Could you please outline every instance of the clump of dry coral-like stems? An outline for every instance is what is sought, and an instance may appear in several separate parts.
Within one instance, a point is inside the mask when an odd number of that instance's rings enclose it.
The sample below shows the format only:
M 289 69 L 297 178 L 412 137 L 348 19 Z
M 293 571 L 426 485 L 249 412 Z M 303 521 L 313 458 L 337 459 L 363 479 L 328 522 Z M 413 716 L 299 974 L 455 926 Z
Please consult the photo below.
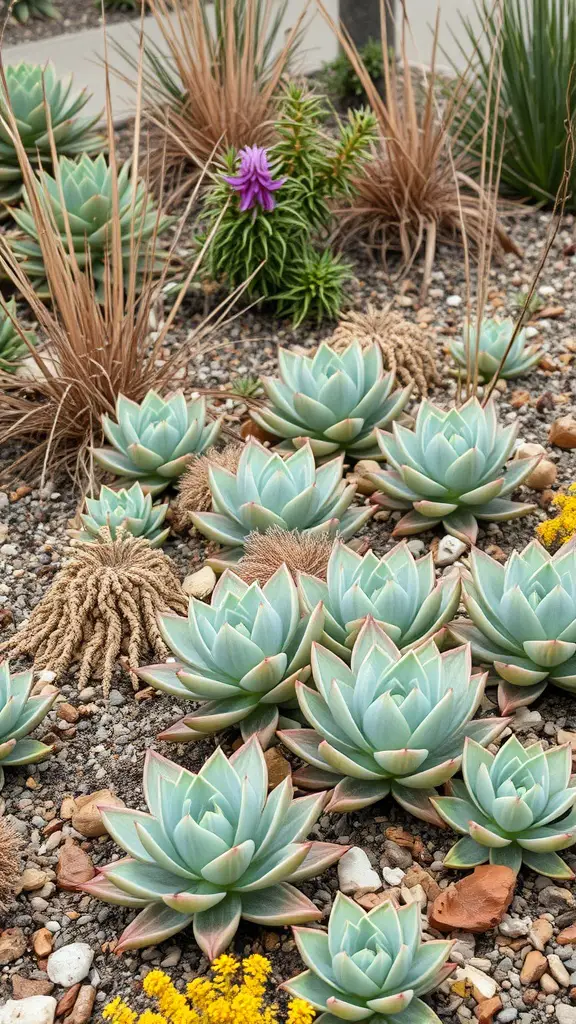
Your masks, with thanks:
M 403 385 L 413 382 L 423 397 L 427 395 L 429 387 L 441 385 L 441 378 L 436 368 L 436 364 L 427 339 L 419 326 L 391 309 L 378 309 L 370 304 L 366 313 L 353 311 L 348 313 L 346 319 L 341 321 L 329 341 L 330 346 L 338 351 L 344 350 L 355 338 L 363 345 L 378 344 L 381 350 L 385 368 L 392 372 Z
M 430 66 L 422 76 L 420 87 L 416 89 L 405 43 L 406 13 L 402 15 L 402 34 L 398 72 L 395 60 L 390 59 L 387 43 L 383 0 L 381 4 L 381 38 L 384 63 L 385 101 L 372 80 L 357 49 L 341 24 L 336 24 L 319 0 L 321 11 L 337 36 L 363 87 L 380 128 L 380 137 L 373 154 L 353 181 L 353 192 L 346 208 L 336 210 L 342 239 L 363 237 L 380 253 L 384 263 L 390 249 L 401 253 L 400 272 L 407 272 L 424 247 L 422 295 L 427 293 L 438 242 L 458 243 L 466 247 L 468 240 L 480 248 L 485 233 L 489 208 L 496 205 L 495 181 L 477 182 L 467 173 L 466 153 L 454 155 L 455 116 L 465 98 L 464 87 L 456 89 L 440 110 L 438 106 L 438 75 L 435 67 L 438 33 L 437 21 Z M 518 252 L 500 221 L 496 218 L 496 240 L 501 252 Z
M 263 585 L 281 565 L 285 564 L 294 577 L 299 570 L 326 580 L 327 565 L 334 543 L 333 539 L 325 534 L 313 535 L 271 527 L 264 533 L 252 532 L 247 539 L 243 555 L 234 570 L 246 583 L 258 581 Z
M 197 455 L 192 458 L 185 472 L 179 480 L 179 494 L 173 506 L 172 515 L 172 525 L 175 530 L 181 532 L 191 528 L 193 524 L 191 517 L 193 513 L 212 510 L 212 496 L 209 480 L 209 469 L 212 464 L 236 473 L 240 456 L 244 447 L 242 444 L 230 443 L 220 450 L 213 448 L 203 455 Z
M 134 673 L 142 657 L 153 652 L 163 660 L 170 654 L 159 632 L 158 615 L 170 611 L 185 615 L 188 603 L 171 560 L 143 538 L 137 538 L 121 529 L 113 541 L 107 528 L 102 528 L 98 543 L 82 544 L 56 576 L 50 589 L 33 611 L 23 628 L 0 645 L 0 650 L 34 657 L 36 669 L 50 668 L 59 676 L 79 661 L 78 686 L 81 690 L 94 675 L 101 675 L 105 697 L 109 692 L 114 669 L 121 655 L 125 655 L 134 688 L 138 690 L 138 680 Z
M 0 907 L 5 909 L 15 895 L 21 875 L 20 866 L 20 851 L 22 843 L 21 838 L 11 824 L 4 818 L 0 818 Z

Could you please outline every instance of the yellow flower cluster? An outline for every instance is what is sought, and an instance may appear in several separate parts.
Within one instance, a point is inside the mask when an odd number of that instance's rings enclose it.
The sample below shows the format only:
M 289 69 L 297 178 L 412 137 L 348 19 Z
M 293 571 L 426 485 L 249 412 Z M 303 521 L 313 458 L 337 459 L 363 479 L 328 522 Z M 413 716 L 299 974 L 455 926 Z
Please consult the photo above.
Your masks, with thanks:
M 133 1010 L 117 996 L 103 1010 L 103 1019 L 113 1024 L 280 1024 L 278 1007 L 272 1004 L 265 1005 L 266 987 L 273 969 L 268 959 L 256 954 L 241 962 L 228 954 L 223 954 L 212 963 L 212 978 L 200 977 L 188 983 L 185 994 L 178 991 L 168 976 L 160 970 L 152 970 L 143 981 L 144 992 L 156 1001 L 158 1011 L 146 1010 L 140 1014 Z M 289 1003 L 285 1024 L 312 1024 L 316 1011 L 302 999 L 294 999 Z
M 571 539 L 576 533 L 576 484 L 571 484 L 566 494 L 557 494 L 551 504 L 559 510 L 556 516 L 542 523 L 537 527 L 536 531 L 543 544 L 549 548 L 556 544 L 562 544 Z

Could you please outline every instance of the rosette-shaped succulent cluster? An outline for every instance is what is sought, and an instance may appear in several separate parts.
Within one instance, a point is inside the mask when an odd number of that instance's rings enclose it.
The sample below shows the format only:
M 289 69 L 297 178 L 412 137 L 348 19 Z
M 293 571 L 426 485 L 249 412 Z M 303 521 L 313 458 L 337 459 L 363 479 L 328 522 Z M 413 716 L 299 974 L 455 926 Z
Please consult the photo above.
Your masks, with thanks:
M 504 566 L 479 549 L 473 549 L 470 556 L 471 575 L 463 579 L 463 602 L 473 623 L 457 620 L 451 624 L 450 631 L 459 642 L 470 642 L 475 657 L 483 662 L 492 663 L 503 681 L 499 689 L 500 708 L 507 713 L 519 706 L 529 704 L 539 696 L 549 681 L 564 689 L 576 692 L 576 538 L 563 546 L 552 556 L 538 541 L 533 541 L 521 552 L 513 551 Z
M 29 354 L 30 350 L 14 325 L 14 321 L 17 317 L 16 301 L 13 297 L 7 304 L 0 299 L 0 371 L 11 373 L 17 372 L 17 362 Z M 24 332 L 28 342 L 32 345 L 36 343 L 37 338 L 34 332 Z
M 461 407 L 444 411 L 425 399 L 420 406 L 414 431 L 393 423 L 393 435 L 378 431 L 378 441 L 387 460 L 393 468 L 372 473 L 370 477 L 378 492 L 373 498 L 389 509 L 412 509 L 398 522 L 394 535 L 414 534 L 442 523 L 446 531 L 468 543 L 475 544 L 479 520 L 500 521 L 518 517 L 534 510 L 535 505 L 517 503 L 506 499 L 534 469 L 540 457 L 517 461 L 504 472 L 503 467 L 513 448 L 518 430 L 517 423 L 502 428 L 498 421 L 494 404 L 490 402 L 484 407 L 473 397 Z
M 169 504 L 153 505 L 151 495 L 143 492 L 140 485 L 137 481 L 131 488 L 116 491 L 106 486 L 101 487 L 98 499 L 86 498 L 87 512 L 80 515 L 84 528 L 80 531 L 71 531 L 71 535 L 76 539 L 89 543 L 101 543 L 100 531 L 104 527 L 108 527 L 111 539 L 115 540 L 121 527 L 127 529 L 133 536 L 146 538 L 154 548 L 161 546 L 169 534 L 169 526 L 162 529 Z
M 23 24 L 27 23 L 31 17 L 42 18 L 59 19 L 60 15 L 59 10 L 51 0 L 15 0 L 14 4 L 10 5 L 10 12 L 17 20 Z
M 328 562 L 326 581 L 302 572 L 298 573 L 298 587 L 303 608 L 309 612 L 321 600 L 325 614 L 325 630 L 321 642 L 347 661 L 350 657 L 350 650 L 365 618 L 371 616 L 400 649 L 406 648 L 427 639 L 437 632 L 452 618 L 459 604 L 460 580 L 458 575 L 445 576 L 436 581 L 432 553 L 416 560 L 404 541 L 379 559 L 370 549 L 363 557 L 337 540 Z
M 220 954 L 234 938 L 241 917 L 266 927 L 319 920 L 322 912 L 292 884 L 319 874 L 346 852 L 347 847 L 328 843 L 303 841 L 323 810 L 324 795 L 293 799 L 293 785 L 288 777 L 268 795 L 268 770 L 260 744 L 253 738 L 228 760 L 219 748 L 195 774 L 148 750 L 144 770 L 144 790 L 149 813 L 114 807 L 101 807 L 102 818 L 110 835 L 129 856 L 104 866 L 97 877 L 82 887 L 104 901 L 142 910 L 120 937 L 116 951 L 154 945 L 169 938 L 193 922 L 195 939 L 210 961 Z
M 450 342 L 450 352 L 460 367 L 466 369 L 475 365 L 476 361 L 480 378 L 486 381 L 491 380 L 499 369 L 499 378 L 509 379 L 517 377 L 531 369 L 541 357 L 540 347 L 527 345 L 526 329 L 519 330 L 501 369 L 499 367 L 509 345 L 515 328 L 514 322 L 510 318 L 503 320 L 492 318 L 486 318 L 481 321 L 480 333 L 475 325 L 469 323 L 461 339 Z
M 220 431 L 220 420 L 207 424 L 205 399 L 200 397 L 187 402 L 182 391 L 164 400 L 157 392 L 150 390 L 140 404 L 119 394 L 116 404 L 116 423 L 107 414 L 102 417 L 102 429 L 113 448 L 94 449 L 94 459 L 108 472 L 125 479 L 138 480 L 142 488 L 153 496 L 161 492 L 181 475 L 195 454 L 200 454 L 214 443 Z
M 50 128 L 57 154 L 72 157 L 98 152 L 105 144 L 102 136 L 93 129 L 101 115 L 76 117 L 90 99 L 90 94 L 84 89 L 79 92 L 74 91 L 72 76 L 58 77 L 52 63 L 43 66 L 22 62 L 5 68 L 6 88 L 0 87 L 0 113 L 7 124 L 7 98 L 12 109 L 21 142 L 31 162 L 35 165 L 39 159 L 43 165 L 50 167 L 52 163 Z M 22 174 L 13 140 L 5 124 L 0 124 L 0 202 L 9 204 L 18 200 L 22 192 Z
M 330 532 L 348 540 L 373 514 L 372 508 L 350 507 L 356 491 L 355 484 L 345 484 L 342 477 L 344 455 L 337 457 L 317 468 L 309 442 L 286 459 L 252 439 L 247 442 L 235 473 L 216 465 L 209 468 L 209 479 L 213 502 L 213 511 L 190 515 L 194 525 L 209 539 L 229 547 L 219 564 L 234 563 L 241 557 L 246 538 L 253 531 L 263 532 L 272 527 L 309 533 Z
M 463 835 L 444 860 L 444 865 L 458 869 L 476 866 L 489 860 L 491 864 L 504 865 L 518 873 L 523 862 L 541 875 L 571 880 L 575 875 L 555 851 L 569 848 L 576 840 L 576 777 L 572 776 L 572 751 L 569 743 L 544 750 L 540 742 L 524 748 L 515 736 L 511 736 L 495 756 L 470 739 L 466 741 L 462 763 L 463 781 L 451 780 L 450 787 L 454 795 L 435 798 L 434 804 L 440 814 L 453 829 Z
M 46 716 L 55 702 L 58 691 L 54 688 L 43 693 L 32 696 L 33 674 L 31 670 L 10 675 L 9 662 L 5 660 L 0 665 L 0 789 L 4 782 L 3 766 L 19 766 L 43 760 L 52 752 L 52 747 L 38 741 L 26 737 Z
M 394 374 L 384 373 L 380 346 L 373 343 L 363 348 L 356 339 L 341 353 L 335 351 L 326 343 L 321 344 L 312 358 L 279 348 L 280 379 L 264 378 L 262 384 L 272 407 L 254 410 L 251 414 L 256 423 L 277 436 L 288 439 L 287 448 L 300 447 L 308 440 L 315 456 L 324 458 L 337 452 L 345 451 L 354 458 L 383 458 L 375 437 L 375 427 L 385 427 L 402 410 L 408 399 L 411 387 L 394 391 Z
M 453 970 L 455 964 L 447 963 L 452 945 L 450 939 L 422 942 L 419 904 L 415 902 L 397 909 L 392 901 L 386 901 L 367 913 L 354 901 L 338 892 L 330 916 L 327 933 L 316 929 L 294 928 L 295 942 L 308 969 L 283 985 L 293 996 L 305 1000 L 317 1009 L 325 1011 L 317 1020 L 318 1024 L 336 1024 L 340 1021 L 370 1021 L 375 1024 L 438 1024 L 440 1019 L 419 997 L 437 987 Z
M 179 662 L 148 666 L 139 670 L 140 677 L 150 684 L 177 697 L 201 702 L 199 707 L 161 735 L 161 739 L 185 742 L 197 740 L 239 723 L 244 740 L 256 732 L 263 746 L 268 745 L 279 723 L 279 705 L 297 706 L 295 699 L 295 680 L 308 677 L 311 643 L 321 637 L 324 619 L 321 605 L 301 617 L 296 586 L 285 564 L 261 588 L 257 583 L 247 584 L 228 569 L 217 583 L 209 605 L 195 598 L 190 599 L 188 618 L 168 614 L 159 618 L 162 637 Z
M 437 793 L 433 787 L 447 781 L 458 769 L 466 736 L 471 736 L 483 745 L 492 741 L 507 724 L 507 719 L 489 718 L 471 721 L 482 699 L 486 676 L 471 676 L 471 653 L 468 645 L 441 654 L 432 639 L 402 655 L 387 634 L 369 617 L 360 631 L 352 651 L 351 666 L 318 644 L 312 646 L 311 667 L 317 691 L 299 682 L 296 687 L 300 708 L 313 729 L 293 729 L 280 732 L 282 742 L 311 766 L 297 771 L 294 778 L 302 788 L 334 788 L 327 810 L 346 812 L 372 804 L 390 794 L 413 815 L 438 825 L 441 820 L 429 801 Z
M 70 248 L 68 228 L 76 261 L 81 268 L 87 267 L 94 281 L 99 299 L 103 301 L 105 293 L 104 281 L 107 273 L 107 265 L 114 242 L 114 219 L 119 223 L 123 258 L 127 275 L 136 248 L 142 271 L 162 268 L 161 257 L 151 252 L 153 241 L 172 223 L 168 217 L 159 217 L 155 202 L 141 179 L 134 185 L 129 162 L 122 166 L 114 179 L 115 172 L 103 154 L 93 158 L 84 154 L 77 162 L 62 156 L 58 163 L 58 179 L 43 171 L 40 177 L 39 192 L 49 211 L 66 251 Z M 37 228 L 29 198 L 24 190 L 24 207 L 10 210 L 23 234 L 11 240 L 11 248 L 32 280 L 40 297 L 50 297 Z

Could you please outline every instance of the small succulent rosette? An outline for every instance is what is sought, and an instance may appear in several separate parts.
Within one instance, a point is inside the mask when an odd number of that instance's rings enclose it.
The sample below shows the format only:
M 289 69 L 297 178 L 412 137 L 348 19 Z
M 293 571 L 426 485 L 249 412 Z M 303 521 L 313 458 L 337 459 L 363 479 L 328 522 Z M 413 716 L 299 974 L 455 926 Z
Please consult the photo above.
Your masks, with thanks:
M 28 738 L 29 734 L 42 722 L 54 704 L 58 693 L 57 688 L 48 688 L 41 694 L 32 695 L 33 679 L 32 670 L 11 674 L 8 661 L 4 660 L 0 665 L 0 790 L 4 783 L 4 766 L 21 766 L 43 760 L 51 754 L 53 748 L 39 741 Z
M 528 372 L 541 359 L 541 350 L 539 346 L 528 346 L 527 341 L 527 333 L 525 329 L 519 330 L 507 354 L 506 353 L 516 326 L 511 318 L 501 320 L 494 318 L 486 318 L 482 320 L 479 333 L 475 324 L 470 324 L 464 330 L 462 338 L 452 340 L 449 346 L 451 354 L 459 366 L 466 370 L 477 365 L 480 378 L 486 381 L 492 380 L 497 372 L 501 379 L 511 379 Z
M 97 543 L 101 541 L 100 531 L 107 526 L 111 540 L 117 539 L 118 531 L 123 528 L 135 537 L 142 537 L 148 540 L 152 547 L 160 547 L 170 534 L 170 527 L 163 527 L 168 507 L 167 503 L 153 506 L 151 495 L 143 492 L 138 481 L 128 489 L 121 489 L 117 491 L 105 486 L 101 487 L 98 499 L 86 498 L 85 502 L 87 511 L 79 515 L 85 529 L 68 531 L 74 539 L 87 543 Z

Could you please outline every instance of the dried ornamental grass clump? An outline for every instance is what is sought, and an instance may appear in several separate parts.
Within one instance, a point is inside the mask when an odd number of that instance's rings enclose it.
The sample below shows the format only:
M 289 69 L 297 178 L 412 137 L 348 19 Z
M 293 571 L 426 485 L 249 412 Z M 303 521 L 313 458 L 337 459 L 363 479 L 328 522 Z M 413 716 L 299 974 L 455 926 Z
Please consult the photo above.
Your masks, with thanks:
M 67 671 L 74 662 L 79 661 L 78 686 L 82 689 L 96 674 L 101 676 L 105 697 L 109 692 L 114 668 L 121 655 L 125 655 L 135 690 L 139 684 L 134 672 L 143 656 L 151 651 L 164 659 L 169 653 L 158 628 L 158 614 L 169 611 L 186 614 L 187 601 L 172 563 L 162 552 L 153 549 L 148 541 L 120 531 L 114 541 L 106 527 L 100 533 L 100 542 L 82 545 L 57 575 L 51 588 L 33 611 L 24 628 L 0 645 L 0 652 L 9 649 L 21 655 L 34 656 L 36 668 L 51 668 L 58 676 Z
M 0 817 L 0 909 L 5 909 L 15 895 L 21 875 L 20 862 L 20 851 L 22 844 L 22 839 L 10 823 L 4 817 Z
M 536 531 L 539 538 L 548 549 L 556 545 L 568 542 L 576 533 L 576 484 L 571 484 L 566 494 L 558 493 L 552 500 L 551 507 L 558 510 L 557 515 L 538 525 Z
M 325 580 L 329 560 L 334 544 L 334 539 L 328 534 L 306 534 L 297 530 L 289 531 L 276 526 L 270 528 L 264 533 L 254 532 L 249 535 L 245 544 L 244 553 L 236 567 L 236 572 L 239 577 L 249 584 L 257 581 L 262 585 L 267 582 L 282 565 L 286 565 L 291 575 L 296 578 L 298 573 L 308 573 L 318 580 Z
M 211 964 L 211 977 L 197 977 L 186 985 L 185 995 L 177 989 L 165 972 L 153 969 L 144 977 L 143 986 L 145 994 L 154 999 L 158 1012 L 145 1011 L 140 1015 L 133 1011 L 118 996 L 104 1007 L 102 1017 L 111 1024 L 311 1024 L 316 1015 L 315 1011 L 306 1001 L 299 998 L 292 999 L 288 1004 L 285 1016 L 280 1017 L 278 1007 L 268 1001 L 266 989 L 272 973 L 272 967 L 268 959 L 258 954 L 253 954 L 240 961 L 228 954 L 223 954 Z
M 194 528 L 193 514 L 199 512 L 209 512 L 212 507 L 212 492 L 210 487 L 209 470 L 212 465 L 221 467 L 232 473 L 236 472 L 244 444 L 230 443 L 220 450 L 212 448 L 202 455 L 194 455 L 179 481 L 179 494 L 173 506 L 172 526 L 178 531 Z

